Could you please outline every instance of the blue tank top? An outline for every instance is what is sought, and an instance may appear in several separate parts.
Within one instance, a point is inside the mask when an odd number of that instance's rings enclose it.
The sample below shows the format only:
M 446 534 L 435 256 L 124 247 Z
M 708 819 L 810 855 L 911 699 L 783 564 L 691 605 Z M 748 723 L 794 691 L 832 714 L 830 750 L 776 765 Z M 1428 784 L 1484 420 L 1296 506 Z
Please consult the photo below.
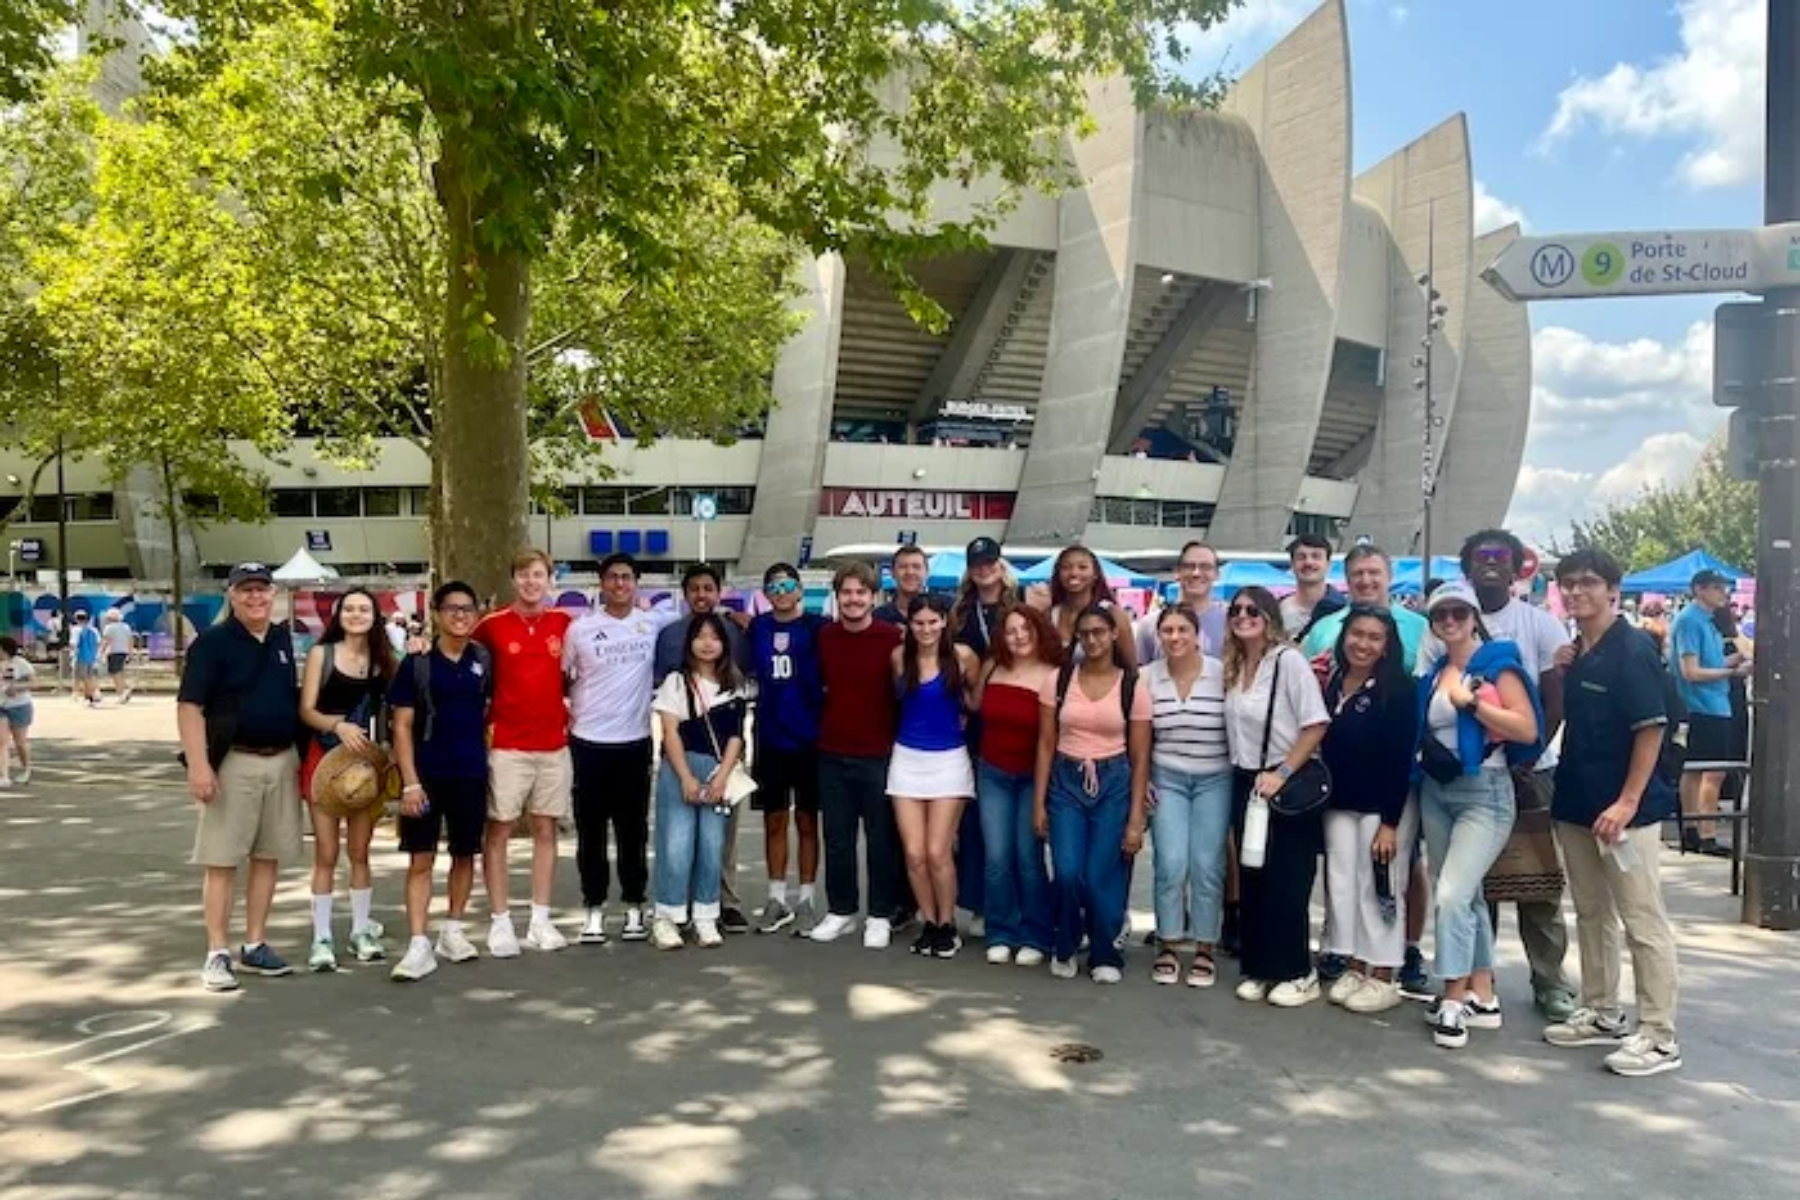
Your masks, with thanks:
M 896 740 L 899 745 L 915 750 L 932 752 L 964 748 L 964 737 L 962 728 L 960 698 L 949 693 L 944 676 L 940 674 L 911 692 L 903 693 L 900 700 L 900 721 Z
M 771 613 L 763 613 L 752 621 L 749 632 L 758 691 L 756 736 L 758 744 L 787 752 L 810 749 L 818 742 L 823 696 L 816 637 L 822 620 L 814 614 L 803 614 L 790 622 L 778 622 Z

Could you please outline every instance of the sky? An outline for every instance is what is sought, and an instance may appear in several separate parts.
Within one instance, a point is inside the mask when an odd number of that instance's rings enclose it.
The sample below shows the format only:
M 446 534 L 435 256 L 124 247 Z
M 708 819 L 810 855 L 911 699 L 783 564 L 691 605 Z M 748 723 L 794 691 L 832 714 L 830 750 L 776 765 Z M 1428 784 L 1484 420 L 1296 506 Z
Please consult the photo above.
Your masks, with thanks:
M 1765 0 L 1349 0 L 1354 163 L 1358 171 L 1380 161 L 1457 110 L 1467 115 L 1476 178 L 1476 233 L 1519 219 L 1528 234 L 1674 228 L 1730 228 L 1761 224 Z M 1533 383 L 1530 434 L 1508 525 L 1530 540 L 1568 539 L 1569 522 L 1652 486 L 1683 480 L 1726 415 L 1711 404 L 1711 314 L 1722 295 L 1535 303 L 1532 307 Z M 1318 0 L 1250 0 L 1223 26 L 1187 34 L 1196 70 L 1242 71 L 1316 8 Z

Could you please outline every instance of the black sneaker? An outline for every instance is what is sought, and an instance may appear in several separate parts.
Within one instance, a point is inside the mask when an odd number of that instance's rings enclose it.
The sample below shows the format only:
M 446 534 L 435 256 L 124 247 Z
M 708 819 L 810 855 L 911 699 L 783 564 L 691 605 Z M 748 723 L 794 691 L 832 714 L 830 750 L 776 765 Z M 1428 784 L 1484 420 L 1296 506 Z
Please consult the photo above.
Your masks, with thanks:
M 1429 1001 L 1435 998 L 1430 975 L 1425 966 L 1422 952 L 1418 946 L 1410 945 L 1406 947 L 1404 963 L 1397 976 L 1401 994 L 1410 1000 Z
M 745 914 L 740 909 L 733 907 L 724 907 L 721 912 L 719 927 L 726 934 L 746 934 L 750 932 L 751 926 Z
M 931 952 L 934 957 L 941 959 L 950 959 L 955 957 L 963 943 L 956 925 L 952 922 L 936 926 L 936 933 Z
M 1319 980 L 1322 984 L 1330 984 L 1343 976 L 1349 968 L 1349 960 L 1345 956 L 1332 953 L 1326 953 L 1319 956 L 1316 969 Z
M 1432 1023 L 1433 1039 L 1435 1045 L 1441 1048 L 1456 1049 L 1466 1046 L 1468 1039 L 1464 1006 L 1456 1001 L 1445 999 L 1437 1007 L 1435 1018 Z
M 919 956 L 931 956 L 934 952 L 937 936 L 938 927 L 933 923 L 927 922 L 922 925 L 921 930 L 910 946 L 910 953 Z
M 1720 858 L 1731 858 L 1732 852 L 1729 847 L 1720 843 L 1716 838 L 1704 838 L 1699 842 L 1698 851 L 1701 855 Z
M 1688 827 L 1682 830 L 1681 841 L 1681 849 L 1683 853 L 1700 853 L 1702 841 L 1697 829 Z

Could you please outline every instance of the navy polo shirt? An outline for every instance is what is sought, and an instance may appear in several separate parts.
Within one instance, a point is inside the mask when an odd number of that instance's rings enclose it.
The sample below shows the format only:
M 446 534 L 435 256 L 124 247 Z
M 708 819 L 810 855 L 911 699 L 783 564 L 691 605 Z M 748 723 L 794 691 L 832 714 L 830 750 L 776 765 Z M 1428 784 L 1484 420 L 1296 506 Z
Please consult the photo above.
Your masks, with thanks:
M 474 652 L 466 647 L 459 660 L 450 659 L 434 646 L 428 653 L 432 712 L 432 738 L 425 742 L 423 713 L 416 713 L 413 727 L 415 764 L 421 778 L 480 779 L 487 776 L 487 747 L 485 735 L 485 692 L 481 666 Z M 419 707 L 415 677 L 416 655 L 404 659 L 390 688 L 388 701 L 394 709 Z
M 178 695 L 179 702 L 198 705 L 211 717 L 219 717 L 235 699 L 237 714 L 232 744 L 257 749 L 273 749 L 294 746 L 299 728 L 298 693 L 290 632 L 284 625 L 272 624 L 262 639 L 258 639 L 233 615 L 200 633 L 188 651 Z
M 1618 618 L 1594 646 L 1579 654 L 1565 674 L 1562 755 L 1556 771 L 1552 815 L 1558 821 L 1587 826 L 1618 799 L 1625 784 L 1636 733 L 1646 726 L 1668 727 L 1667 673 L 1652 639 Z M 1662 821 L 1674 813 L 1675 791 L 1660 771 L 1653 772 L 1631 825 L 1642 826 Z

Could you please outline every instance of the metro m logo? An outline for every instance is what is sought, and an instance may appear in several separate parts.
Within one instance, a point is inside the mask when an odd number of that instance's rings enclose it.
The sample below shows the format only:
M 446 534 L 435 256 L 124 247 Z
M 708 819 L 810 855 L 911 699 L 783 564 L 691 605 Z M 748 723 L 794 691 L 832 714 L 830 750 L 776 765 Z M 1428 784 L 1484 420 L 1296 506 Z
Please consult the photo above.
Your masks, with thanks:
M 1557 243 L 1549 243 L 1538 248 L 1532 255 L 1529 268 L 1535 282 L 1545 288 L 1560 287 L 1571 279 L 1575 272 L 1576 258 L 1567 247 Z

